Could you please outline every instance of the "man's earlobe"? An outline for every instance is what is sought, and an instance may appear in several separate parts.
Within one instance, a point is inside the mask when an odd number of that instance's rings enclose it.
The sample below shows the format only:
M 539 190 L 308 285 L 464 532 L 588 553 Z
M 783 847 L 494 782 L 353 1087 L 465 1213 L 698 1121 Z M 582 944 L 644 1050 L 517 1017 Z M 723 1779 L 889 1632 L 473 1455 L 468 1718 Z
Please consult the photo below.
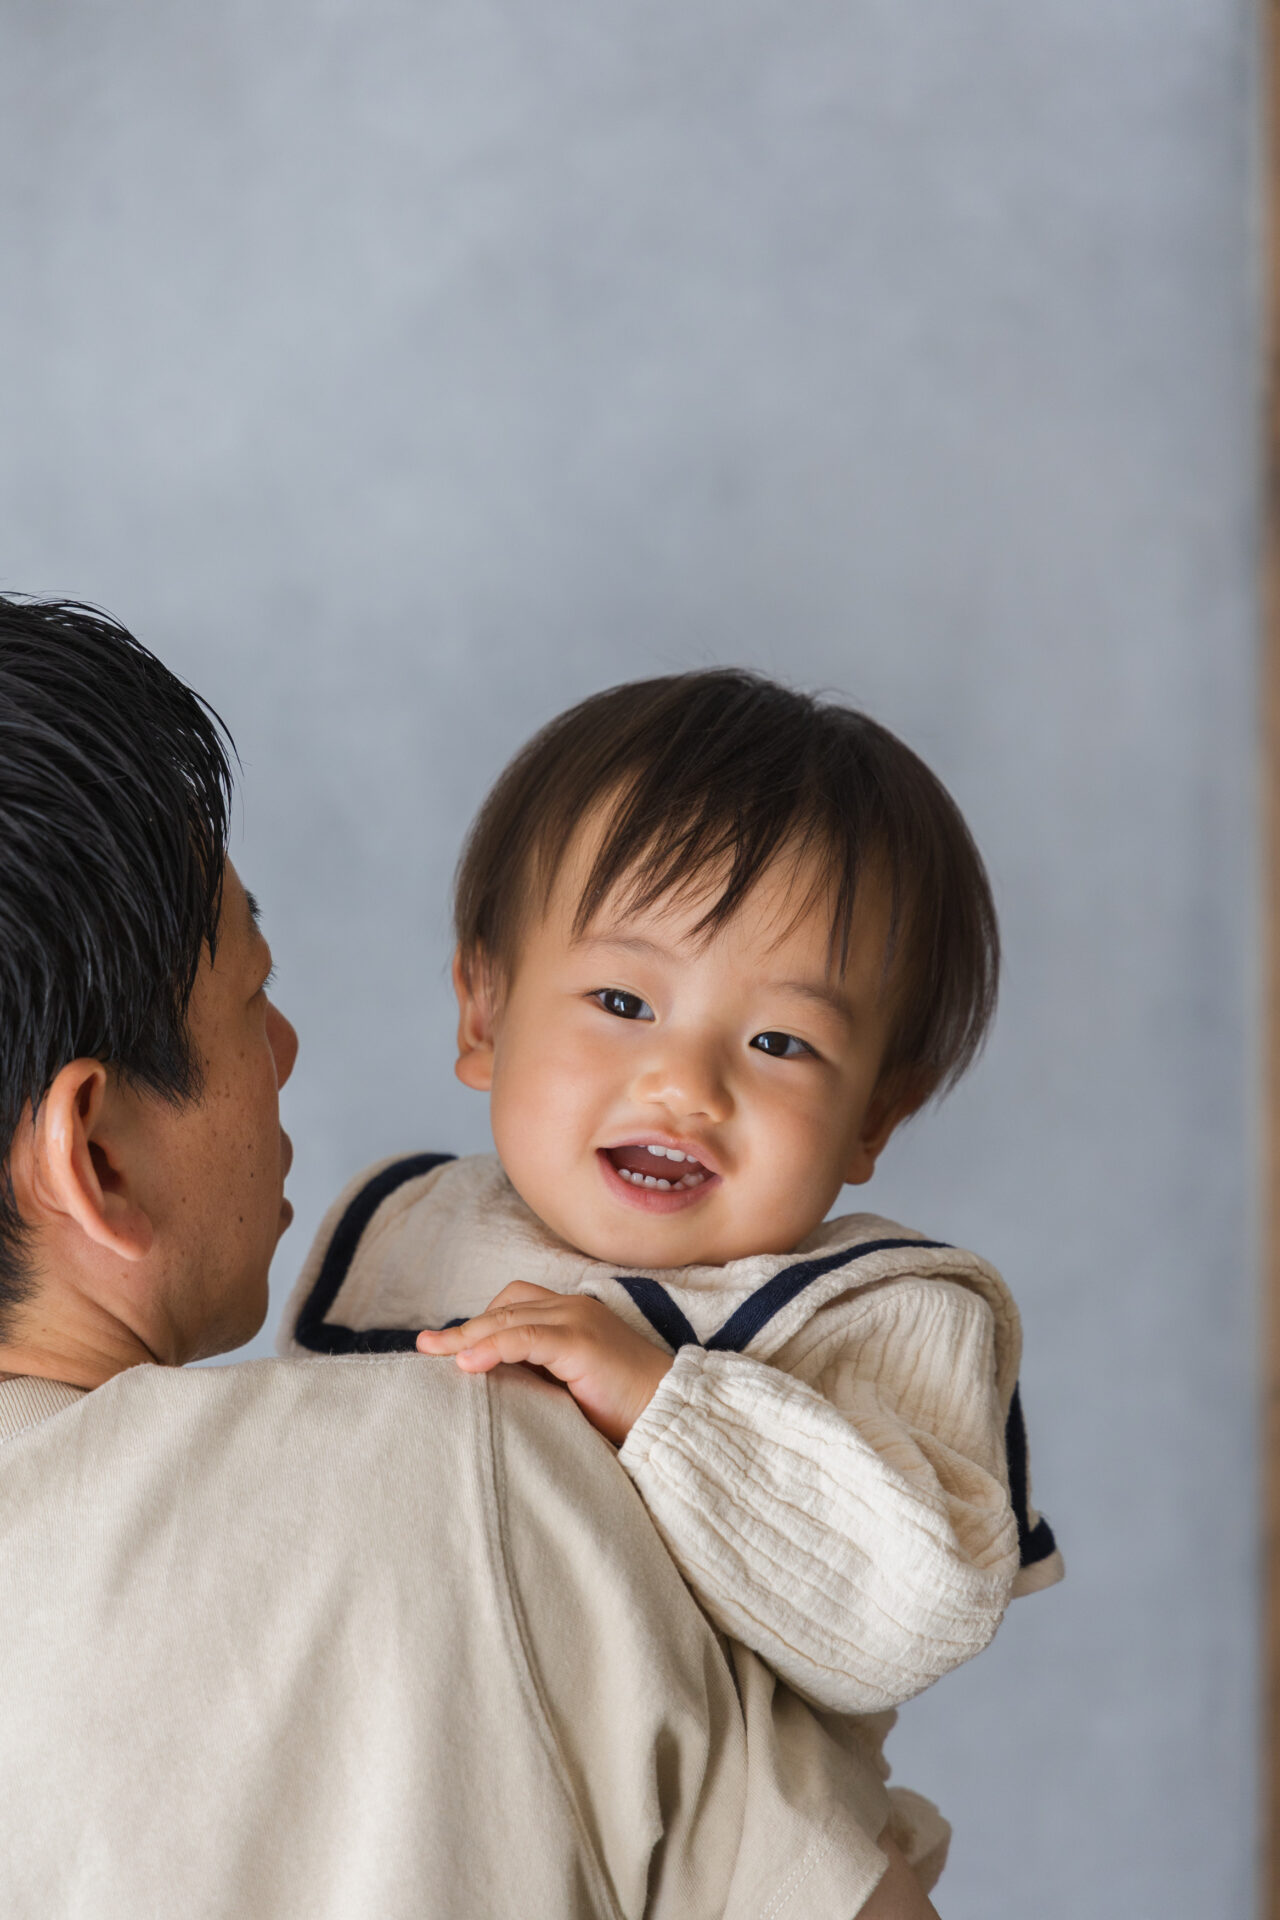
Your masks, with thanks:
M 459 1020 L 457 1037 L 458 1057 L 455 1066 L 456 1077 L 466 1086 L 479 1091 L 488 1091 L 492 1085 L 494 1050 L 494 1005 L 489 971 L 482 959 L 474 958 L 466 964 L 459 949 L 453 959 L 452 978 L 459 1009 Z
M 107 1068 L 95 1059 L 78 1059 L 61 1068 L 31 1120 L 29 1139 L 29 1204 L 36 1210 L 74 1224 L 92 1242 L 123 1260 L 139 1260 L 149 1253 L 153 1238 L 152 1220 L 136 1200 L 120 1150 L 120 1140 L 109 1118 L 111 1084 Z

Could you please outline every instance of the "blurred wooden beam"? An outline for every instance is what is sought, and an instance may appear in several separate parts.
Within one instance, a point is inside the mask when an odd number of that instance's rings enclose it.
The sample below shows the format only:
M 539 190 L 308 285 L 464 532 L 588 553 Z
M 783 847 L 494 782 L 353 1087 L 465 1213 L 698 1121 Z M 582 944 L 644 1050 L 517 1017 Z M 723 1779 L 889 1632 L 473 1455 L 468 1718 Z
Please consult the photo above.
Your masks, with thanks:
M 1265 49 L 1263 108 L 1266 144 L 1265 213 L 1267 340 L 1265 419 L 1263 720 L 1265 761 L 1264 900 L 1266 949 L 1266 1093 L 1264 1245 L 1266 1249 L 1265 1328 L 1266 1393 L 1263 1437 L 1265 1502 L 1264 1697 L 1261 1910 L 1264 1920 L 1280 1920 L 1280 0 L 1271 0 L 1262 15 Z

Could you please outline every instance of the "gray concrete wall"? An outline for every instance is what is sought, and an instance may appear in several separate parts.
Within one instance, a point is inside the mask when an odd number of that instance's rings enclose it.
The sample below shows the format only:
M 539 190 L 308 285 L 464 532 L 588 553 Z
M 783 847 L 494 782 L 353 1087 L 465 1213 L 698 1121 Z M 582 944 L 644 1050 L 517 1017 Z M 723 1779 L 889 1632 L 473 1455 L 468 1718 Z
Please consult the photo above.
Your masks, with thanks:
M 277 1266 L 281 1295 L 330 1193 L 360 1163 L 397 1149 L 484 1144 L 484 1111 L 452 1081 L 445 894 L 460 834 L 494 772 L 537 722 L 601 684 L 697 662 L 743 661 L 849 695 L 908 736 L 952 784 L 990 860 L 1004 917 L 1009 967 L 998 1035 L 969 1084 L 894 1146 L 870 1195 L 880 1209 L 989 1253 L 1023 1302 L 1036 1481 L 1071 1562 L 1067 1586 L 1017 1607 L 991 1652 L 905 1712 L 898 1773 L 939 1799 L 958 1828 L 940 1908 L 949 1920 L 1230 1917 L 1251 1912 L 1254 1571 L 1254 437 L 1253 13 L 1241 0 L 833 5 L 830 0 L 509 5 L 488 1 L 9 0 L 0 17 L 0 586 L 93 598 L 126 620 L 225 711 L 246 762 L 238 863 L 262 897 L 303 1056 L 286 1101 L 299 1220 Z

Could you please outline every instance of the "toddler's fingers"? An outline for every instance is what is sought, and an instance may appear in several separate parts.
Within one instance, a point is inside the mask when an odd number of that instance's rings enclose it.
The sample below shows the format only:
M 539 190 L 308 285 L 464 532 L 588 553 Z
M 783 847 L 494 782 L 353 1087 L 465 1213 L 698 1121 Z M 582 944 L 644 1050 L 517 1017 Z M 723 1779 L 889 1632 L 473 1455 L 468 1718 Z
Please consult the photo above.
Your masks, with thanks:
M 455 1356 L 457 1366 L 463 1370 L 472 1373 L 481 1373 L 493 1370 L 503 1363 L 503 1357 L 493 1348 L 491 1343 L 486 1343 L 480 1347 L 463 1350 Z
M 424 1330 L 418 1335 L 416 1344 L 419 1351 L 437 1354 L 456 1353 L 463 1348 L 476 1345 L 479 1340 L 501 1329 L 533 1320 L 551 1320 L 563 1317 L 564 1296 L 538 1289 L 543 1298 L 496 1307 L 457 1326 L 436 1330 Z
M 581 1367 L 581 1338 L 572 1330 L 551 1324 L 529 1320 L 507 1325 L 466 1341 L 456 1354 L 457 1364 L 468 1371 L 486 1371 L 498 1363 L 527 1364 L 542 1367 L 561 1379 L 574 1375 Z
M 486 1313 L 502 1307 L 522 1303 L 546 1303 L 561 1300 L 566 1297 L 530 1282 L 516 1281 L 507 1284 L 487 1305 Z
M 461 1333 L 462 1328 L 447 1328 L 439 1330 L 426 1329 L 420 1332 L 415 1343 L 417 1351 L 429 1354 L 446 1354 L 455 1350 L 458 1344 L 456 1336 Z

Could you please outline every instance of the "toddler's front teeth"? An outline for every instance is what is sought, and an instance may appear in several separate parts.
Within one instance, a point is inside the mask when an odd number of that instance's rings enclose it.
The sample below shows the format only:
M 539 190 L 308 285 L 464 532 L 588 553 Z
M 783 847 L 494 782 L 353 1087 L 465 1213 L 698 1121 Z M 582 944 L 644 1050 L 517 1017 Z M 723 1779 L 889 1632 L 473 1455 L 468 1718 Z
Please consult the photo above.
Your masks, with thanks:
M 692 1188 L 702 1183 L 706 1176 L 704 1171 L 690 1172 L 674 1182 L 663 1178 L 642 1174 L 620 1166 L 616 1170 L 620 1176 L 632 1184 L 660 1190 L 671 1190 L 675 1188 Z

